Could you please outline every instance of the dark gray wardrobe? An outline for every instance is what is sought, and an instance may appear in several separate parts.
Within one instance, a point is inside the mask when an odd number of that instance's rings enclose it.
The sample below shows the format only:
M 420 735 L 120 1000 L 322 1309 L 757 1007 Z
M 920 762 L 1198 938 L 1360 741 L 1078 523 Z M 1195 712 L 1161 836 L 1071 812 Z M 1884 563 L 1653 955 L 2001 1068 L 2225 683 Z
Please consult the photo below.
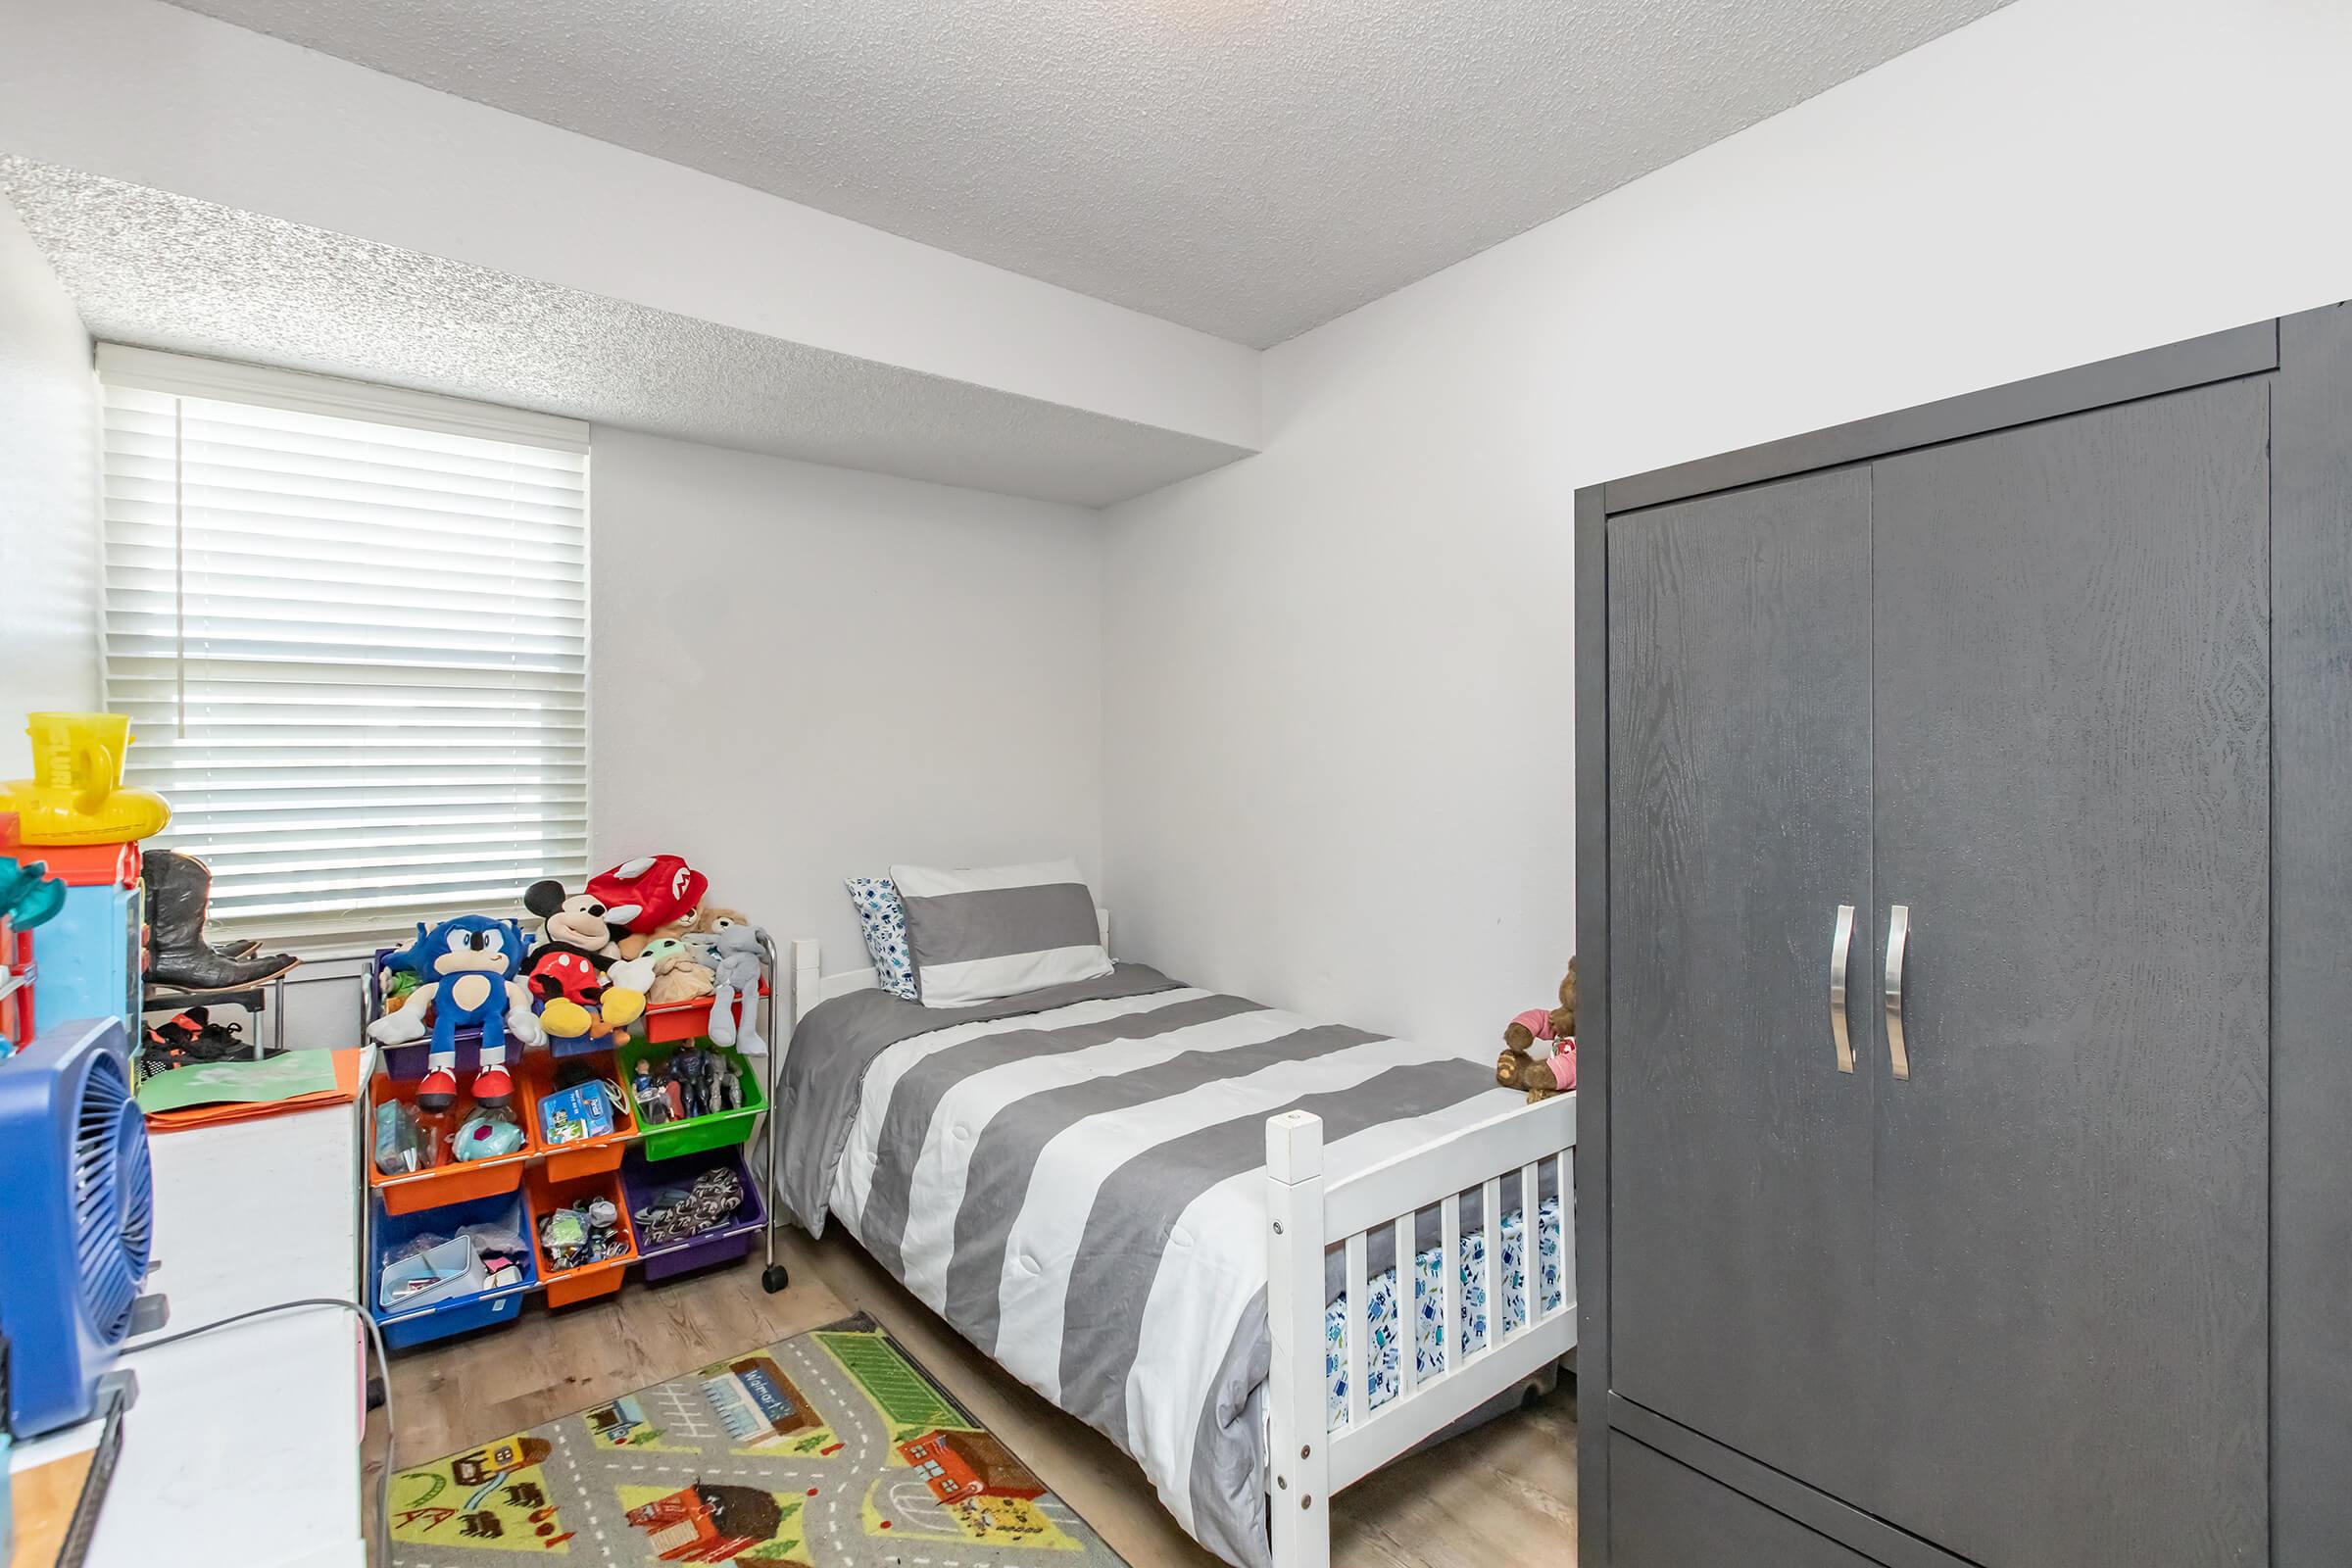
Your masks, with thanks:
M 2130 1568 L 2352 1563 L 2352 311 L 2337 307 L 1581 491 L 1578 604 L 1582 1561 L 1624 1568 Z

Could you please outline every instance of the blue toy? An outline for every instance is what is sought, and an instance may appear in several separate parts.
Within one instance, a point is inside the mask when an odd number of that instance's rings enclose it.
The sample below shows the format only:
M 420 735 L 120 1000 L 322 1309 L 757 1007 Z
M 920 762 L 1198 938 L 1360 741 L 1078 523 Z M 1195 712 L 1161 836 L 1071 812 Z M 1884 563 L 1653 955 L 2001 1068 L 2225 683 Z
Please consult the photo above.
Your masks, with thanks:
M 49 877 L 44 861 L 0 860 L 0 920 L 6 920 L 18 931 L 27 931 L 47 921 L 63 908 L 68 888 L 63 881 Z
M 14 1054 L 20 1045 L 15 1035 L 30 1033 L 31 975 L 12 972 L 22 951 L 10 933 L 27 931 L 53 918 L 64 906 L 68 889 L 64 881 L 48 877 L 45 863 L 39 860 L 21 861 L 0 857 L 0 1061 Z M 0 1337 L 0 1369 L 5 1367 L 5 1339 Z M 5 1532 L 0 1530 L 0 1545 L 5 1545 Z M 11 996 L 21 996 L 20 1002 L 10 1003 Z
M 416 1093 L 416 1105 L 427 1111 L 447 1110 L 456 1099 L 457 1031 L 470 1024 L 481 1029 L 480 1066 L 468 1093 L 478 1105 L 504 1106 L 513 1099 L 514 1082 L 505 1065 L 510 1034 L 527 1047 L 545 1040 L 527 987 L 518 977 L 526 942 L 514 921 L 466 914 L 436 924 L 413 946 L 419 973 L 431 976 L 399 1010 L 377 1018 L 368 1028 L 370 1038 L 383 1045 L 407 1044 L 426 1037 L 429 1011 L 431 1044 L 426 1072 Z
M 522 1129 L 506 1113 L 489 1108 L 477 1108 L 460 1127 L 452 1140 L 452 1155 L 458 1161 L 504 1157 L 522 1147 L 524 1140 Z
M 432 933 L 425 921 L 416 923 L 416 934 L 407 947 L 392 951 L 382 958 L 379 967 L 389 989 L 389 981 L 394 977 L 405 975 L 413 977 L 420 983 L 429 979 L 431 971 L 425 954 Z

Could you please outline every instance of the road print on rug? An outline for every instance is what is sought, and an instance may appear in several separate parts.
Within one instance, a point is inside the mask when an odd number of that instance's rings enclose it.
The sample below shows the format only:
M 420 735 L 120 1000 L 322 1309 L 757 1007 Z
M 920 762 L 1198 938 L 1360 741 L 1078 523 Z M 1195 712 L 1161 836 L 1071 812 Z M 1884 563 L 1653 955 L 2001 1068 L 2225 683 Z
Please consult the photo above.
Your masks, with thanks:
M 535 1554 L 581 1564 L 726 1563 L 832 1568 L 1112 1568 L 1123 1561 L 1010 1451 L 967 1413 L 874 1321 L 862 1316 L 751 1351 L 393 1477 L 391 1498 L 395 1568 L 486 1568 Z

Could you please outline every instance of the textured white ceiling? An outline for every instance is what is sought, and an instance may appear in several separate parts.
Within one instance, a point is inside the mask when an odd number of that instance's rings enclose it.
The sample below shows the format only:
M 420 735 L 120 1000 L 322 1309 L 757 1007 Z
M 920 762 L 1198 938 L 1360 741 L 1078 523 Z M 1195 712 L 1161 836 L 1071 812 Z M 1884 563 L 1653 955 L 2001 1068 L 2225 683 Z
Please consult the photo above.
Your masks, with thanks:
M 1226 464 L 1247 449 L 919 372 L 18 158 L 0 155 L 0 190 L 59 273 L 92 334 L 104 340 L 327 373 L 588 419 L 714 444 L 967 487 L 1099 507 Z
M 1304 330 L 1738 130 L 2003 4 L 2006 0 L 173 0 L 200 12 L 460 95 L 770 191 L 850 219 L 1260 347 Z

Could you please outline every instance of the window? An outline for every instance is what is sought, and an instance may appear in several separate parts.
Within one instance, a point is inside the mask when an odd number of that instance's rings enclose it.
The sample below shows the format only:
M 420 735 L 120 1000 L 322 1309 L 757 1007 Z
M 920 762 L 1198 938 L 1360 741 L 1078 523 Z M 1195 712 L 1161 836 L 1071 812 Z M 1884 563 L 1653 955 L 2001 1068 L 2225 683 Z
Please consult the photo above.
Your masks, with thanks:
M 214 867 L 213 915 L 222 926 L 284 938 L 382 933 L 439 913 L 512 907 L 529 881 L 556 876 L 576 887 L 586 874 L 587 431 L 582 423 L 432 397 L 102 345 L 104 395 L 105 685 L 109 709 L 131 717 L 128 777 L 171 801 L 174 819 L 156 843 L 199 853 Z

